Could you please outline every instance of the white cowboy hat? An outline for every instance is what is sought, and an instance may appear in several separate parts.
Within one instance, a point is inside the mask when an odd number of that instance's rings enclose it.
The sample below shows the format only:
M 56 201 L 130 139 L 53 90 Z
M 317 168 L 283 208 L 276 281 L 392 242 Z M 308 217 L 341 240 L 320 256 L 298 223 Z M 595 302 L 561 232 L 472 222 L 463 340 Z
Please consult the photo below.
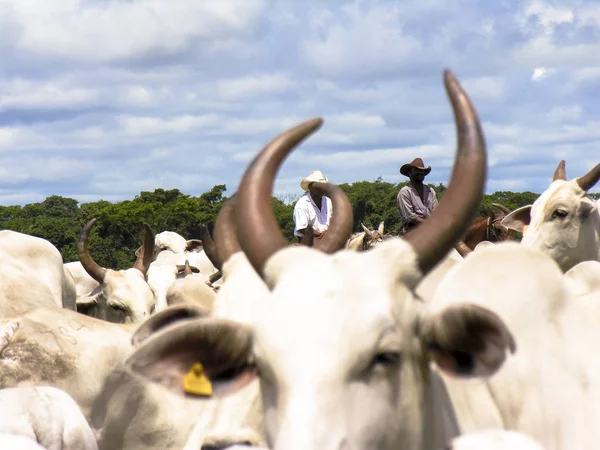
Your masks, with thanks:
M 302 180 L 300 184 L 301 188 L 305 191 L 309 191 L 308 187 L 310 183 L 315 182 L 320 182 L 327 183 L 328 181 L 327 177 L 326 177 L 318 170 L 314 171 L 312 171 L 307 177 Z

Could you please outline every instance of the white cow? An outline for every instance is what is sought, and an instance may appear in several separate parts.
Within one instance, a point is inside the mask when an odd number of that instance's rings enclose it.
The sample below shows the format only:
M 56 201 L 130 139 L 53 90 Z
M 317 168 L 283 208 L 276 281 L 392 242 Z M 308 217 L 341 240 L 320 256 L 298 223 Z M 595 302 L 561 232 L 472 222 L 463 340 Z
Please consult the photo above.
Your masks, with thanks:
M 215 246 L 218 250 L 214 264 L 223 271 L 224 282 L 213 303 L 212 317 L 238 321 L 242 323 L 252 323 L 258 302 L 269 292 L 265 283 L 258 275 L 241 249 L 237 240 L 235 223 L 233 211 L 236 199 L 234 195 L 224 203 L 218 215 L 215 226 Z M 224 448 L 227 442 L 247 442 L 255 446 L 265 444 L 262 406 L 258 381 L 254 380 L 234 395 L 213 399 L 211 413 L 205 410 L 198 420 L 183 450 L 195 450 L 211 445 L 217 448 Z M 190 303 L 174 307 L 157 314 L 140 326 L 134 337 L 137 345 L 168 323 L 171 317 L 189 317 Z M 203 234 L 205 243 L 214 245 L 207 232 Z M 335 208 L 343 208 L 334 197 L 332 200 Z M 238 428 L 232 428 L 231 424 L 239 424 Z M 206 308 L 200 308 L 205 314 Z M 328 250 L 338 250 L 334 247 Z
M 427 274 L 424 277 L 416 287 L 415 292 L 424 302 L 428 303 L 433 296 L 441 280 L 448 275 L 455 266 L 461 262 L 463 258 L 456 249 L 451 249 L 445 257 Z
M 574 296 L 557 264 L 542 252 L 513 243 L 502 243 L 470 254 L 440 285 L 430 304 L 432 312 L 443 311 L 469 303 L 495 312 L 507 326 L 516 341 L 518 350 L 494 376 L 482 383 L 478 381 L 466 382 L 444 377 L 462 429 L 467 432 L 496 427 L 523 432 L 540 442 L 547 450 L 560 450 L 568 448 L 590 449 L 597 448 L 597 425 L 600 421 L 600 354 L 595 350 L 600 339 L 598 320 L 584 303 Z M 501 288 L 490 289 L 492 281 Z
M 89 424 L 101 450 L 182 449 L 189 440 L 192 429 L 201 420 L 204 425 L 201 444 L 241 444 L 247 442 L 262 446 L 262 418 L 258 385 L 250 386 L 225 399 L 211 399 L 201 402 L 172 395 L 161 387 L 142 380 L 125 370 L 124 361 L 133 350 L 132 335 L 137 326 L 130 324 L 118 324 L 106 322 L 71 311 L 51 307 L 35 309 L 13 318 L 0 321 L 0 388 L 43 385 L 56 387 L 68 393 L 76 402 Z M 201 317 L 204 313 L 188 305 L 189 315 Z M 150 319 L 161 318 L 158 314 Z
M 49 450 L 40 445 L 34 440 L 20 435 L 16 435 L 8 433 L 0 433 L 0 448 L 6 449 L 17 450 Z
M 209 255 L 212 242 L 207 229 L 203 226 L 203 235 L 205 241 L 195 239 L 186 241 L 183 237 L 176 233 L 167 231 L 155 235 L 155 247 L 154 260 L 150 265 L 147 276 L 148 283 L 152 290 L 155 298 L 157 312 L 163 310 L 168 306 L 167 293 L 175 281 L 184 277 L 181 269 L 187 262 L 197 274 L 197 280 L 186 284 L 192 284 L 201 278 L 212 286 L 211 281 L 216 280 L 219 274 L 211 259 L 217 256 L 213 254 Z M 201 287 L 205 295 L 209 295 L 205 288 Z M 185 288 L 186 282 L 178 288 Z
M 43 385 L 56 387 L 68 393 L 75 401 L 83 413 L 95 436 L 100 450 L 107 449 L 182 448 L 195 422 L 188 416 L 199 415 L 205 407 L 201 403 L 166 395 L 161 388 L 139 381 L 125 372 L 124 361 L 132 350 L 131 337 L 136 327 L 130 324 L 116 324 L 100 320 L 67 310 L 52 307 L 34 309 L 26 313 L 0 322 L 0 388 Z
M 489 430 L 483 432 L 473 433 L 453 439 L 451 443 L 446 448 L 446 450 L 544 450 L 539 444 L 529 437 L 521 433 L 501 430 Z
M 168 231 L 164 231 L 155 235 L 154 250 L 153 248 L 152 260 L 162 264 L 184 264 L 185 259 L 189 260 L 191 265 L 198 268 L 200 272 L 210 275 L 217 271 L 204 249 L 203 241 L 198 239 L 193 239 L 187 240 L 176 232 Z M 141 250 L 141 246 L 135 253 L 137 257 Z
M 483 192 L 486 167 L 485 144 L 477 116 L 466 94 L 450 72 L 445 73 L 445 84 L 454 109 L 459 137 L 457 157 L 451 180 L 443 200 L 426 223 L 402 239 L 392 239 L 367 252 L 341 251 L 330 255 L 307 246 L 288 246 L 270 210 L 274 174 L 291 149 L 322 125 L 320 119 L 309 120 L 273 139 L 250 165 L 240 183 L 236 208 L 237 223 L 246 224 L 237 232 L 242 249 L 270 291 L 257 302 L 252 326 L 219 318 L 192 319 L 150 336 L 138 347 L 127 363 L 130 370 L 183 395 L 182 377 L 199 361 L 207 378 L 211 380 L 214 396 L 224 396 L 260 378 L 267 445 L 273 449 L 402 449 L 419 450 L 441 448 L 460 432 L 452 416 L 452 407 L 429 364 L 434 362 L 443 370 L 460 377 L 488 377 L 503 365 L 507 352 L 516 350 L 514 342 L 504 323 L 489 310 L 469 303 L 428 315 L 426 306 L 415 298 L 414 289 L 422 278 L 447 254 L 475 215 Z M 324 248 L 341 248 L 351 233 L 352 208 L 342 191 L 332 184 L 319 184 L 330 189 L 328 197 L 339 199 L 327 234 L 319 240 Z
M 573 296 L 582 308 L 587 308 L 596 319 L 600 321 L 600 261 L 586 261 L 576 265 L 564 274 L 564 278 Z
M 166 293 L 165 298 L 167 305 L 188 304 L 193 304 L 210 313 L 213 308 L 213 303 L 216 296 L 215 290 L 209 286 L 208 277 L 200 273 L 193 273 L 188 261 L 186 261 L 181 278 L 176 279 L 169 287 Z
M 565 272 L 580 262 L 592 260 L 600 261 L 600 204 L 586 196 L 588 190 L 594 186 L 600 178 L 600 163 L 582 177 L 566 182 L 565 161 L 559 163 L 550 186 L 533 204 L 515 210 L 502 220 L 502 226 L 524 233 L 521 245 L 538 249 L 552 257 Z
M 154 237 L 151 229 L 145 223 L 145 239 L 143 248 L 132 268 L 124 270 L 115 270 L 102 268 L 95 262 L 89 253 L 88 244 L 89 234 L 97 219 L 92 219 L 83 229 L 77 245 L 78 254 L 82 266 L 85 270 L 98 284 L 94 289 L 86 295 L 77 296 L 77 310 L 85 315 L 116 323 L 139 323 L 145 320 L 154 311 L 155 305 L 154 295 L 145 278 L 149 266 Z
M 72 262 L 64 263 L 64 267 L 71 275 L 75 284 L 77 297 L 86 297 L 101 284 L 89 275 L 83 266 L 80 261 L 74 261 Z
M 49 306 L 54 305 L 58 307 L 75 310 L 75 304 L 76 294 L 73 280 L 63 266 L 62 256 L 56 247 L 48 241 L 44 239 L 9 230 L 1 230 L 0 235 L 0 317 L 6 317 L 12 314 L 17 314 L 39 306 Z
M 356 251 L 365 251 L 384 241 L 384 223 L 382 220 L 376 230 L 370 230 L 361 222 L 361 227 L 363 228 L 363 232 L 353 233 L 346 244 L 346 248 Z
M 49 450 L 98 450 L 96 440 L 83 414 L 73 399 L 65 392 L 57 388 L 45 386 L 8 388 L 0 390 L 0 433 L 20 436 L 28 438 Z

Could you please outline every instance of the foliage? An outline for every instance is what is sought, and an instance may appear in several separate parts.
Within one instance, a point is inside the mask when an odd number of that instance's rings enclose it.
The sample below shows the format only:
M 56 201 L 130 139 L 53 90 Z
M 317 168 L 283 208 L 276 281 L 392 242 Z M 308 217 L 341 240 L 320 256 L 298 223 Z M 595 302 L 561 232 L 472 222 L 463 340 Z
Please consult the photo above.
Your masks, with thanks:
M 78 205 L 77 200 L 54 195 L 47 198 L 42 202 L 19 206 L 0 206 L 0 228 L 13 230 L 44 238 L 53 243 L 61 252 L 65 262 L 77 260 L 76 243 L 83 226 L 94 217 L 98 219 L 90 238 L 90 250 L 95 260 L 102 266 L 117 269 L 131 267 L 135 260 L 134 254 L 143 241 L 143 223 L 147 222 L 156 233 L 167 230 L 176 232 L 188 239 L 201 237 L 200 227 L 204 224 L 212 231 L 217 214 L 224 200 L 225 185 L 218 185 L 197 197 L 185 194 L 176 189 L 169 190 L 157 189 L 152 192 L 142 192 L 132 200 L 113 203 L 103 200 Z M 392 184 L 379 178 L 374 181 L 362 181 L 340 185 L 352 203 L 354 215 L 354 231 L 361 231 L 361 222 L 371 229 L 378 227 L 379 222 L 384 221 L 386 233 L 397 233 L 401 225 L 396 204 L 397 193 L 406 183 Z M 500 203 L 512 210 L 532 203 L 539 195 L 531 192 L 516 193 L 508 191 L 500 191 L 483 197 L 479 213 L 484 216 L 490 211 L 491 203 Z M 272 199 L 274 215 L 284 235 L 291 242 L 293 238 L 293 209 L 298 197 L 289 196 Z M 434 187 L 439 200 L 444 197 L 445 185 L 439 184 Z M 600 194 L 589 194 L 593 198 L 600 199 Z

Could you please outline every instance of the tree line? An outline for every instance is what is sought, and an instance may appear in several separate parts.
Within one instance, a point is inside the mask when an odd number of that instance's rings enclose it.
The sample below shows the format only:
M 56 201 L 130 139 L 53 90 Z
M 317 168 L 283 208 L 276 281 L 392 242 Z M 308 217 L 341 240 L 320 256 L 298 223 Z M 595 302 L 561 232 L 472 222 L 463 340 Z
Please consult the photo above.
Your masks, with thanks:
M 0 206 L 0 229 L 8 229 L 47 239 L 59 249 L 65 262 L 77 261 L 76 243 L 83 226 L 94 217 L 98 219 L 90 237 L 90 251 L 96 261 L 105 268 L 120 269 L 130 267 L 135 260 L 134 251 L 139 248 L 143 240 L 143 222 L 147 222 L 156 233 L 163 231 L 175 231 L 187 239 L 201 238 L 201 226 L 206 225 L 211 233 L 220 207 L 227 198 L 225 185 L 221 184 L 198 196 L 191 196 L 174 189 L 157 189 L 153 192 L 143 191 L 133 199 L 114 203 L 102 200 L 79 205 L 77 200 L 56 195 L 49 196 L 44 201 L 23 206 Z M 363 181 L 338 185 L 347 195 L 353 207 L 355 231 L 362 231 L 360 223 L 372 229 L 377 227 L 380 221 L 384 221 L 386 233 L 396 234 L 400 229 L 401 223 L 396 204 L 396 194 L 407 182 L 397 184 L 386 182 L 379 178 L 374 181 Z M 490 212 L 492 203 L 500 203 L 512 210 L 525 205 L 532 204 L 539 194 L 528 192 L 499 191 L 484 197 L 479 210 L 479 215 L 486 215 Z M 285 236 L 292 242 L 294 228 L 293 217 L 294 199 L 273 197 L 272 202 L 274 214 Z M 444 184 L 430 185 L 436 192 L 440 201 L 443 197 L 446 188 Z M 600 194 L 590 194 L 594 198 L 599 198 Z

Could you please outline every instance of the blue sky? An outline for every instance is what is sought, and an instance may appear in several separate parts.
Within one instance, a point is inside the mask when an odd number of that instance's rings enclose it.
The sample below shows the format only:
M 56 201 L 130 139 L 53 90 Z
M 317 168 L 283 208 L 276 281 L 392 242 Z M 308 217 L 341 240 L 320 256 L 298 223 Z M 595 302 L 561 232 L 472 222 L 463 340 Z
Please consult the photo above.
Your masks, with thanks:
M 312 116 L 324 117 L 324 127 L 294 152 L 281 169 L 274 191 L 278 196 L 300 195 L 299 180 L 317 168 L 337 183 L 382 178 L 393 183 L 405 180 L 398 172 L 400 165 L 418 156 L 434 168 L 426 181 L 447 183 L 456 143 L 452 115 L 442 84 L 442 70 L 451 68 L 471 96 L 482 121 L 489 153 L 488 193 L 500 190 L 543 192 L 560 158 L 567 160 L 567 178 L 581 176 L 600 161 L 600 1 L 417 0 L 413 1 L 171 0 L 86 1 L 82 0 L 4 0 L 0 8 L 0 204 L 26 204 L 56 194 L 85 201 L 130 199 L 143 190 L 177 188 L 194 196 L 224 182 L 233 194 L 248 161 L 276 134 Z

